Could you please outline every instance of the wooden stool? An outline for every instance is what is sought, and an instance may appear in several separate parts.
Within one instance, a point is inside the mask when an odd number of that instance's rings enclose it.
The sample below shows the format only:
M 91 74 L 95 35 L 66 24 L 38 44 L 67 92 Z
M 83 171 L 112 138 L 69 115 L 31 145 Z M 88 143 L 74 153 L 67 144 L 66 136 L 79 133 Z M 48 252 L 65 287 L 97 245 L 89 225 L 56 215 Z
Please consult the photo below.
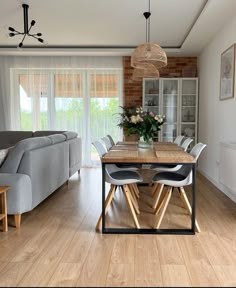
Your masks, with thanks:
M 12 187 L 8 186 L 0 186 L 1 203 L 1 211 L 2 209 L 0 216 L 0 220 L 4 221 L 3 222 L 3 232 L 7 232 L 8 230 L 7 212 L 7 207 L 6 192 Z

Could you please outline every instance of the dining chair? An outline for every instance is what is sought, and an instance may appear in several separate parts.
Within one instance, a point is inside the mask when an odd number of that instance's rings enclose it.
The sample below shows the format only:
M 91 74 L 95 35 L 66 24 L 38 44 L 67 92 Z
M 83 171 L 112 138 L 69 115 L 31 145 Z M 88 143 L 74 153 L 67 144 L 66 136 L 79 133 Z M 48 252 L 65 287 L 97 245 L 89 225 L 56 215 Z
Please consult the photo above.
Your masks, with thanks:
M 176 137 L 174 141 L 174 143 L 178 145 L 179 146 L 180 146 L 182 142 L 185 137 L 186 136 L 180 135 Z
M 181 145 L 180 145 L 183 150 L 183 151 L 187 151 L 187 150 L 192 142 L 193 142 L 193 139 L 191 138 L 186 138 Z
M 112 146 L 116 145 L 115 144 L 115 143 L 111 135 L 109 134 L 107 134 L 107 136 L 109 139 Z
M 117 189 L 117 187 L 120 187 L 125 197 L 136 227 L 136 228 L 140 229 L 139 221 L 136 214 L 140 214 L 140 213 L 137 201 L 135 198 L 136 193 L 137 193 L 136 189 L 138 189 L 136 184 L 143 181 L 142 176 L 137 172 L 132 170 L 122 169 L 113 164 L 105 164 L 105 181 L 110 184 L 111 184 L 110 189 L 106 198 L 105 203 L 105 215 L 109 208 L 114 197 L 115 192 Z M 92 143 L 96 149 L 101 159 L 107 152 L 103 145 L 100 141 L 96 141 Z M 98 230 L 102 222 L 102 212 L 96 226 L 96 230 Z
M 120 163 L 116 163 L 118 164 L 114 164 L 118 167 L 123 169 L 132 170 L 136 170 L 141 169 L 141 164 L 132 164 Z M 105 146 L 107 151 L 107 152 L 115 145 L 111 145 L 112 142 L 110 142 L 108 135 L 106 136 L 101 138 L 102 144 L 103 142 Z
M 150 169 L 155 170 L 160 172 L 167 171 L 176 171 L 180 169 L 182 165 L 168 164 L 165 165 L 161 164 L 151 164 L 150 167 Z M 182 144 L 181 143 L 181 148 L 186 152 L 190 144 L 192 143 L 193 139 L 191 138 L 186 138 Z
M 107 136 L 103 137 L 101 139 L 104 143 L 108 151 L 112 148 L 113 145 L 112 145 L 109 137 Z
M 159 229 L 160 226 L 165 213 L 169 202 L 171 198 L 173 188 L 178 188 L 179 196 L 182 201 L 184 206 L 189 214 L 192 215 L 192 209 L 185 192 L 184 187 L 192 184 L 192 167 L 188 165 L 181 165 L 180 169 L 174 172 L 167 171 L 158 173 L 154 175 L 152 179 L 153 183 L 157 184 L 155 190 L 156 198 L 153 206 L 154 210 L 154 214 L 157 215 L 161 210 L 160 216 L 155 226 L 156 229 Z M 195 159 L 197 161 L 201 153 L 206 146 L 207 145 L 202 143 L 198 143 L 191 149 L 190 153 Z M 196 220 L 195 224 L 197 232 L 200 232 L 200 228 Z M 164 193 L 164 185 L 166 189 Z

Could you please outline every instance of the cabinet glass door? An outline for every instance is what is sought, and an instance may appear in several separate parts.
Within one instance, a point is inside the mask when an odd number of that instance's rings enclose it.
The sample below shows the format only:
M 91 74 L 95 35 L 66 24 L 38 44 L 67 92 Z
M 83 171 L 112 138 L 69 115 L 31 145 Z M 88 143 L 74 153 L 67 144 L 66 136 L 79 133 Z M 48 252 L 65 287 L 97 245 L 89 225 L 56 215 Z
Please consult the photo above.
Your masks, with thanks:
M 192 146 L 196 143 L 196 138 L 195 140 L 196 134 L 197 112 L 197 80 L 195 79 L 182 79 L 181 108 L 181 134 L 185 136 L 186 137 L 190 137 L 194 139 Z
M 163 83 L 162 90 L 163 93 L 162 98 L 162 114 L 165 115 L 165 122 L 162 128 L 161 127 L 162 141 L 164 141 L 173 142 L 176 137 L 177 133 L 178 111 L 178 98 L 179 98 L 178 94 L 179 90 L 178 79 L 163 79 Z
M 148 112 L 152 112 L 151 111 L 157 114 L 160 114 L 160 103 L 159 84 L 159 80 L 153 79 L 144 79 L 144 89 L 143 106 L 144 110 Z

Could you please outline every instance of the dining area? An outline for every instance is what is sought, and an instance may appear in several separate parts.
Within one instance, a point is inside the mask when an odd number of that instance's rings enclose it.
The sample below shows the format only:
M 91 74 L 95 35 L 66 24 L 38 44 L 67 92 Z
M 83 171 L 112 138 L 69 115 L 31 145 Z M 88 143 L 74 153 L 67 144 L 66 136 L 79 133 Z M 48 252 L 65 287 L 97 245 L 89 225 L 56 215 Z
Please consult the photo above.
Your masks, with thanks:
M 200 143 L 191 146 L 193 139 L 179 135 L 173 142 L 154 142 L 148 147 L 138 141 L 127 141 L 115 143 L 113 139 L 109 134 L 93 143 L 100 157 L 102 170 L 102 183 L 101 192 L 102 210 L 96 226 L 96 230 L 105 234 L 164 234 L 191 235 L 201 231 L 196 215 L 196 175 L 197 161 L 201 153 L 207 145 Z

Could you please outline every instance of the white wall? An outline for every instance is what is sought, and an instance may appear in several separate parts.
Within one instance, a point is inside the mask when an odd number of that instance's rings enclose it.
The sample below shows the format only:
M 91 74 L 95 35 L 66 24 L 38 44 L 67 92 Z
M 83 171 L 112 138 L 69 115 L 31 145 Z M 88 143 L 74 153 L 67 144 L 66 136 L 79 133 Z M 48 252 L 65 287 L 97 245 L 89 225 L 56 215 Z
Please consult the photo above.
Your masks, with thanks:
M 199 170 L 221 190 L 236 202 L 236 192 L 235 194 L 220 183 L 219 178 L 220 156 L 220 142 L 227 141 L 236 140 L 236 94 L 234 91 L 234 98 L 222 101 L 219 100 L 220 84 L 220 67 L 221 53 L 233 44 L 236 43 L 236 17 L 225 25 L 208 45 L 203 50 L 199 57 L 199 138 L 200 141 L 208 145 L 199 160 Z M 235 92 L 236 90 L 236 81 L 235 83 Z M 236 169 L 235 171 L 235 178 L 236 176 Z

